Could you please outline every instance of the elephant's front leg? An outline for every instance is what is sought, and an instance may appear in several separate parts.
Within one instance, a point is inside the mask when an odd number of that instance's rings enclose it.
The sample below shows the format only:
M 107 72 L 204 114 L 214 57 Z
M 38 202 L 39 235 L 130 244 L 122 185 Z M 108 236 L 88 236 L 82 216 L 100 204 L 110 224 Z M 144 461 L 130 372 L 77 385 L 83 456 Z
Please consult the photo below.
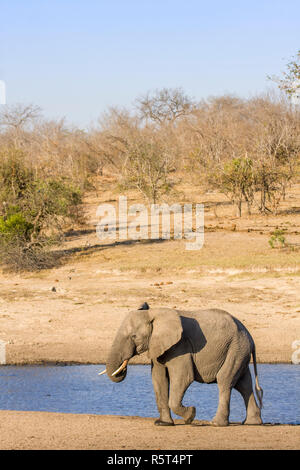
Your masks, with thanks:
M 169 426 L 174 425 L 174 423 L 170 413 L 170 409 L 168 404 L 169 400 L 169 380 L 166 367 L 156 361 L 151 363 L 152 369 L 152 381 L 156 399 L 156 401 L 160 417 L 155 423 L 157 425 Z

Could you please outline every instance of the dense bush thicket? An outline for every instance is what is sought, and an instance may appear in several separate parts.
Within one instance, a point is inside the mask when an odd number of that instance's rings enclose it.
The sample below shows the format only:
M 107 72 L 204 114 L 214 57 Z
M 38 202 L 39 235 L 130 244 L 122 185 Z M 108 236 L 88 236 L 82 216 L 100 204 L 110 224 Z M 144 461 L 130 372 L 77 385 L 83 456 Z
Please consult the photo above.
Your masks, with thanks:
M 58 263 L 58 258 L 47 249 L 52 242 L 57 241 L 63 232 L 63 228 L 68 220 L 80 222 L 81 216 L 80 206 L 81 202 L 81 192 L 73 183 L 57 175 L 46 177 L 40 172 L 33 169 L 29 161 L 26 163 L 25 155 L 22 150 L 15 147 L 9 147 L 0 151 L 0 200 L 2 208 L 0 218 L 0 254 L 2 262 L 14 270 L 25 269 L 35 270 L 53 266 Z

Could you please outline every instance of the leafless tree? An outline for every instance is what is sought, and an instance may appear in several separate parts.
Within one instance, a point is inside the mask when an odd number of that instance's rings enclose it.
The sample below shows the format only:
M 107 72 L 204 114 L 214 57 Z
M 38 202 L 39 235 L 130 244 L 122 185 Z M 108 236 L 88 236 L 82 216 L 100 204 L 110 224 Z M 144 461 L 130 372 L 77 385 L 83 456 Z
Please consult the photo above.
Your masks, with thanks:
M 188 96 L 184 92 L 181 88 L 164 88 L 160 90 L 155 90 L 153 93 L 149 92 L 145 95 L 140 97 L 136 100 L 136 107 L 141 118 L 147 120 L 154 122 L 160 125 L 167 123 L 173 123 L 181 117 L 185 116 L 193 110 L 195 106 L 195 102 Z

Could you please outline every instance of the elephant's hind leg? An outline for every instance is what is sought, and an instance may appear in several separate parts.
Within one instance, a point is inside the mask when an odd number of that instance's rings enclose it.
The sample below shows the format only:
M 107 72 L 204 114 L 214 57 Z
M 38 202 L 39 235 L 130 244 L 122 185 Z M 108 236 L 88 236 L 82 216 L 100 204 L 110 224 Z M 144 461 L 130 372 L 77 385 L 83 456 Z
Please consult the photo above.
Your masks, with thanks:
M 194 377 L 193 366 L 191 357 L 188 354 L 183 362 L 183 357 L 180 358 L 181 362 L 179 367 L 176 363 L 179 358 L 175 358 L 168 364 L 168 368 L 170 379 L 169 406 L 174 413 L 183 418 L 186 424 L 190 424 L 194 420 L 196 413 L 196 408 L 192 406 L 186 407 L 182 405 L 182 400 L 185 393 L 190 384 L 194 381 Z
M 252 382 L 251 374 L 248 366 L 243 376 L 241 376 L 235 385 L 234 388 L 240 392 L 244 400 L 246 408 L 247 413 L 246 418 L 243 424 L 255 425 L 262 424 L 261 413 L 254 396 Z
M 213 419 L 211 424 L 217 426 L 228 426 L 229 424 L 230 405 L 231 391 L 233 387 L 238 379 L 243 362 L 243 358 L 237 358 L 235 351 L 229 351 L 229 352 L 224 363 L 218 372 L 216 376 L 219 392 L 219 399 L 218 408 L 215 416 Z
M 229 422 L 230 404 L 231 391 L 231 387 L 228 385 L 223 384 L 218 382 L 219 394 L 219 402 L 217 412 L 211 423 L 212 425 L 217 426 L 228 426 Z

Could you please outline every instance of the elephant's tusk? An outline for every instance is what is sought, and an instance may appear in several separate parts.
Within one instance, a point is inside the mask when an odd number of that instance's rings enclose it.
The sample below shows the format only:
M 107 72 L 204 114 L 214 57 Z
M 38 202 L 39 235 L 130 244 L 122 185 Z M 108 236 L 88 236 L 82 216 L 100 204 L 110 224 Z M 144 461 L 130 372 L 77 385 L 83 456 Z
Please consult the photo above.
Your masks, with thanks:
M 114 376 L 121 372 L 121 371 L 127 367 L 128 361 L 129 360 L 125 360 L 119 368 L 110 375 L 113 376 Z
M 99 373 L 98 375 L 102 375 L 106 373 L 107 372 L 106 368 L 105 370 Z

